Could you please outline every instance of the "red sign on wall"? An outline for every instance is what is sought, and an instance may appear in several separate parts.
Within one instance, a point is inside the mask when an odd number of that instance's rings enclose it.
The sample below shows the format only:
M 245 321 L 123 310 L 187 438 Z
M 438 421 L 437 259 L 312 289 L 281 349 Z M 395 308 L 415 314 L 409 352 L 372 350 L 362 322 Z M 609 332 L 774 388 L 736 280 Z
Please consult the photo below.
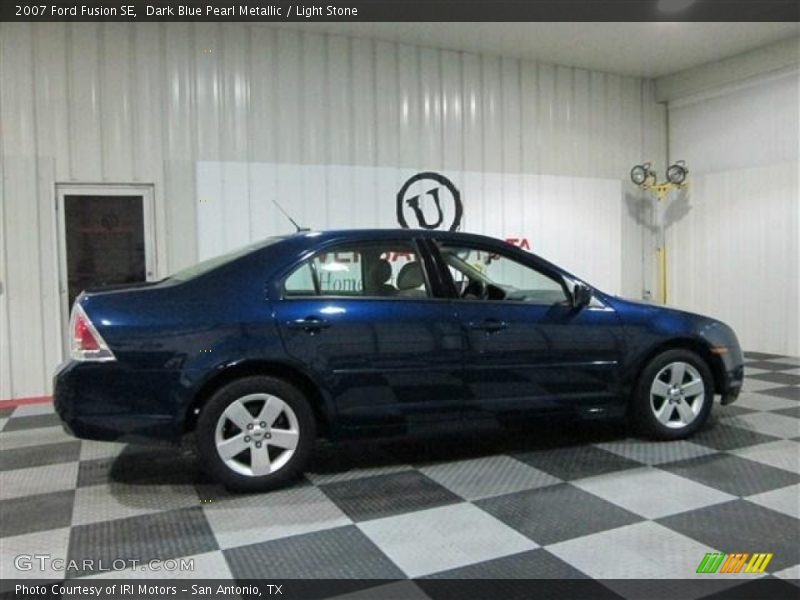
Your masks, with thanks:
M 524 250 L 530 251 L 530 246 L 528 238 L 523 237 L 506 238 L 505 241 L 510 244 L 518 247 Z

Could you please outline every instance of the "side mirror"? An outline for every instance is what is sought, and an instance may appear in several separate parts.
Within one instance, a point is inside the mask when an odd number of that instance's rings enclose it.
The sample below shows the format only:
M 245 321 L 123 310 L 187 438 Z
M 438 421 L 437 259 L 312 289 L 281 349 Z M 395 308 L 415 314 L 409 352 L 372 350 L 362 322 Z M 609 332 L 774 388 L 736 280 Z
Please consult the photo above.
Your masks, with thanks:
M 582 308 L 590 304 L 592 297 L 592 289 L 587 285 L 580 283 L 576 283 L 573 292 L 573 306 L 576 308 Z

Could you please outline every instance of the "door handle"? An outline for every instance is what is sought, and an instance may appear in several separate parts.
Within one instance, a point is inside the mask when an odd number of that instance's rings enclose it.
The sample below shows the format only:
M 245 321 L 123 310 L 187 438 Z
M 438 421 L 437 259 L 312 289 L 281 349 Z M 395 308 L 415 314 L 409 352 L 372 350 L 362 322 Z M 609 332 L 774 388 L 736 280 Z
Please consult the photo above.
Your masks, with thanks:
M 472 322 L 468 323 L 468 327 L 471 329 L 487 331 L 487 334 L 509 328 L 509 325 L 507 322 L 494 319 L 487 319 L 480 322 Z
M 298 329 L 306 331 L 308 333 L 313 334 L 321 330 L 331 326 L 331 322 L 315 317 L 311 316 L 305 318 L 297 319 L 287 322 L 286 324 L 289 329 Z

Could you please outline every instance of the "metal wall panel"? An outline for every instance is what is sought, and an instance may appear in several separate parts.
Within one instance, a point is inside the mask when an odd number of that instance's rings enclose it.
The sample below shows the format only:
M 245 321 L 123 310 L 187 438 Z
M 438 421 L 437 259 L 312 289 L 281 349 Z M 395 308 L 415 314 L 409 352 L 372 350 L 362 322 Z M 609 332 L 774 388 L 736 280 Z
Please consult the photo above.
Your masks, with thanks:
M 480 231 L 488 235 L 520 243 L 523 238 L 530 249 L 611 293 L 620 294 L 622 277 L 622 246 L 621 229 L 623 209 L 622 184 L 619 180 L 608 179 L 512 173 L 470 172 L 440 170 L 440 174 L 459 184 L 464 206 L 461 224 L 464 231 Z M 292 231 L 293 227 L 282 214 L 265 221 L 256 236 L 248 225 L 258 219 L 246 198 L 255 196 L 254 191 L 267 188 L 274 176 L 289 181 L 327 178 L 331 181 L 347 182 L 347 199 L 328 198 L 333 210 L 329 215 L 320 209 L 327 201 L 297 181 L 298 195 L 285 204 L 291 209 L 305 207 L 302 225 L 314 229 L 342 226 L 353 228 L 397 227 L 395 193 L 416 171 L 412 169 L 339 165 L 307 165 L 274 163 L 198 161 L 196 187 L 204 201 L 198 205 L 198 254 L 202 260 L 230 251 L 268 235 L 281 235 Z M 346 215 L 346 224 L 339 215 L 339 205 Z M 425 212 L 429 218 L 434 213 L 428 206 Z M 384 193 L 374 193 L 376 184 Z M 443 203 L 445 215 L 450 208 Z
M 707 92 L 705 96 L 670 103 L 670 152 L 673 159 L 686 159 L 693 173 L 725 171 L 797 161 L 800 157 L 800 79 L 798 69 L 742 84 L 717 93 Z
M 158 276 L 195 261 L 199 247 L 205 243 L 225 245 L 245 226 L 253 237 L 271 230 L 270 223 L 284 220 L 269 200 L 278 197 L 306 222 L 323 210 L 326 224 L 343 227 L 352 222 L 360 199 L 397 193 L 374 169 L 446 169 L 462 179 L 455 183 L 494 197 L 554 194 L 580 195 L 587 204 L 595 193 L 590 185 L 555 190 L 556 180 L 510 176 L 528 174 L 625 180 L 631 165 L 645 158 L 663 163 L 665 151 L 663 110 L 653 101 L 652 82 L 559 66 L 391 43 L 271 29 L 261 25 L 204 23 L 142 24 L 86 23 L 0 24 L 0 156 L 3 176 L 0 284 L 0 398 L 45 393 L 61 347 L 58 323 L 54 194 L 54 183 L 152 183 L 155 188 Z M 252 218 L 247 224 L 238 215 L 224 216 L 220 241 L 198 239 L 199 207 L 209 189 L 197 188 L 196 161 L 220 161 L 222 194 Z M 624 293 L 639 295 L 643 284 L 642 248 L 649 243 L 638 220 L 622 211 L 622 254 L 628 262 L 621 285 Z M 472 230 L 498 231 L 521 218 L 546 219 L 549 213 L 534 201 L 514 208 L 510 204 L 469 215 Z M 389 220 L 393 208 L 385 203 L 368 203 L 375 223 Z M 568 246 L 567 233 L 542 228 L 541 235 Z
M 800 200 L 800 74 L 796 71 L 773 76 L 670 105 L 670 129 L 671 155 L 676 159 L 685 159 L 690 169 L 690 186 L 687 193 L 668 209 L 668 296 L 670 303 L 715 315 L 733 325 L 746 349 L 782 354 L 800 355 Z
M 694 175 L 687 201 L 688 215 L 669 226 L 667 239 L 668 257 L 668 287 L 670 304 L 714 315 L 730 324 L 736 331 L 743 346 L 748 349 L 795 356 L 800 354 L 800 246 L 800 189 L 798 182 L 799 162 L 788 162 L 777 165 Z
M 6 228 L 4 182 L 4 161 L 0 158 L 0 235 L 0 291 L 0 398 L 10 397 L 12 388 L 10 345 L 10 329 L 8 298 L 7 288 L 8 284 L 7 273 L 7 254 L 6 249 L 7 237 L 5 233 Z

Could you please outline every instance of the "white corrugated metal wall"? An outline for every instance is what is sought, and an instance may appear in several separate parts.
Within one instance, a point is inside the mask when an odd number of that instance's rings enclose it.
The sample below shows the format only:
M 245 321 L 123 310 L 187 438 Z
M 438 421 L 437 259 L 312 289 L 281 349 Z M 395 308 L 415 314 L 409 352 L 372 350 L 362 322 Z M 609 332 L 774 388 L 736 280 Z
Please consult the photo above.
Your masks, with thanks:
M 267 198 L 276 198 L 290 207 L 293 216 L 303 225 L 315 229 L 333 228 L 398 227 L 396 196 L 403 184 L 418 173 L 412 169 L 335 165 L 306 165 L 287 163 L 199 161 L 196 188 L 202 197 L 197 207 L 198 257 L 202 259 L 219 255 L 268 236 L 283 234 L 292 229 L 290 223 Z M 440 169 L 436 173 L 448 178 L 459 192 L 463 205 L 461 231 L 476 231 L 515 243 L 549 259 L 608 293 L 619 294 L 622 288 L 622 232 L 623 210 L 622 183 L 617 179 L 451 170 Z M 438 185 L 427 179 L 411 194 L 421 194 L 422 213 L 433 222 L 439 214 L 426 192 Z M 445 188 L 439 188 L 444 228 L 449 226 L 455 214 L 454 203 Z M 412 227 L 418 224 L 414 214 L 407 216 Z
M 292 32 L 256 25 L 203 23 L 185 24 L 0 24 L 0 214 L 2 221 L 0 257 L 0 399 L 47 393 L 50 375 L 61 357 L 55 206 L 55 183 L 149 183 L 155 188 L 158 276 L 195 261 L 198 252 L 196 161 L 256 162 L 552 175 L 626 180 L 629 167 L 646 157 L 662 164 L 665 152 L 664 109 L 653 100 L 653 82 L 572 68 L 361 39 Z M 622 292 L 638 297 L 650 271 L 642 259 L 647 243 L 637 195 L 626 186 L 621 228 Z M 328 189 L 329 196 L 348 191 Z
M 730 88 L 709 92 L 702 96 L 669 103 L 670 151 L 673 158 L 686 160 L 691 170 L 690 188 L 684 198 L 673 205 L 668 231 L 668 287 L 670 304 L 716 316 L 732 325 L 746 349 L 789 355 L 800 355 L 800 122 L 800 72 L 794 69 Z

